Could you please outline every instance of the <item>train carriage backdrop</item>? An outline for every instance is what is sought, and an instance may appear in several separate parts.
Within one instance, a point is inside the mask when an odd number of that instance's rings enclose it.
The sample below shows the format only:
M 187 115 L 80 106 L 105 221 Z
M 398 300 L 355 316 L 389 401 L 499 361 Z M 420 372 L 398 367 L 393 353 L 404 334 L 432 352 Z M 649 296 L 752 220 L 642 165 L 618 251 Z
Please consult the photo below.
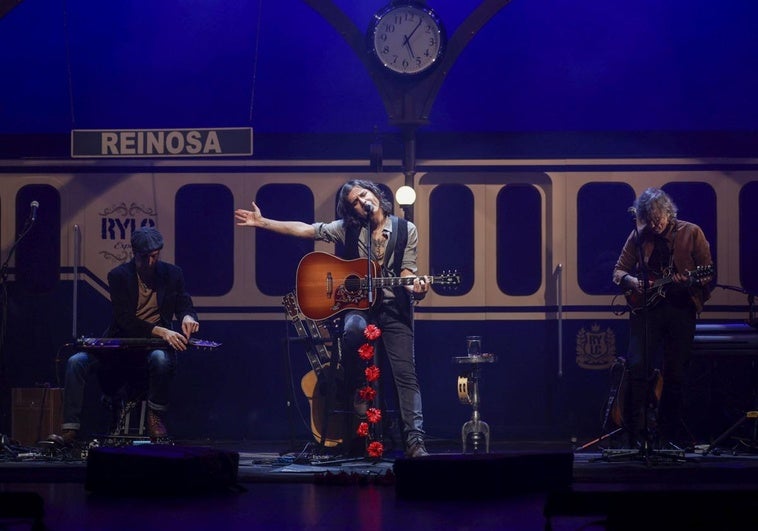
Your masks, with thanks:
M 0 46 L 7 51 L 0 95 L 0 239 L 2 251 L 2 434 L 10 430 L 9 389 L 59 385 L 63 363 L 77 337 L 99 337 L 110 319 L 106 271 L 130 257 L 129 236 L 135 227 L 154 223 L 167 237 L 163 258 L 182 266 L 201 319 L 200 337 L 224 344 L 215 350 L 191 349 L 181 357 L 169 422 L 173 435 L 184 438 L 300 440 L 310 438 L 309 405 L 298 384 L 311 366 L 281 301 L 293 289 L 299 259 L 313 250 L 334 253 L 334 247 L 235 227 L 232 212 L 255 199 L 267 217 L 331 221 L 338 187 L 349 178 L 373 179 L 392 194 L 403 185 L 413 186 L 417 198 L 410 208 L 395 203 L 396 214 L 410 216 L 420 229 L 419 263 L 422 273 L 460 273 L 457 287 L 438 286 L 416 309 L 417 357 L 427 428 L 431 437 L 456 438 L 471 412 L 455 391 L 460 368 L 451 359 L 463 354 L 467 335 L 482 335 L 484 350 L 498 356 L 482 373 L 482 414 L 496 439 L 544 438 L 581 441 L 599 434 L 608 396 L 610 364 L 625 351 L 628 331 L 625 299 L 611 283 L 611 269 L 633 224 L 626 209 L 646 186 L 663 186 L 679 204 L 681 218 L 700 223 L 711 243 L 716 272 L 714 294 L 701 317 L 703 323 L 743 323 L 752 316 L 752 297 L 758 290 L 758 242 L 752 218 L 758 195 L 757 129 L 758 45 L 752 31 L 758 7 L 743 1 L 695 9 L 687 2 L 644 2 L 612 10 L 600 2 L 556 4 L 544 1 L 425 2 L 444 22 L 448 47 L 439 68 L 417 78 L 388 76 L 364 49 L 364 33 L 384 2 L 312 0 L 224 4 L 175 2 L 92 5 L 26 0 L 0 10 Z M 756 401 L 755 344 L 738 353 L 699 354 L 692 365 L 688 409 L 692 429 L 703 440 L 717 435 Z M 95 388 L 90 388 L 84 429 L 101 430 L 104 417 Z

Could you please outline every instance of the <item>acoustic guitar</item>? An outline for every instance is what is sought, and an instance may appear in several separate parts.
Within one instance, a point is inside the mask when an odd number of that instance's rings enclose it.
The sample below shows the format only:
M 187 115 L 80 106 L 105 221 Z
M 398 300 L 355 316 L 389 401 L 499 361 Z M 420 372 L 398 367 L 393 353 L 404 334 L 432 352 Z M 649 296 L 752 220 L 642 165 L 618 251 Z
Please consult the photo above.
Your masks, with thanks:
M 288 293 L 283 299 L 283 304 L 286 310 L 288 318 L 295 328 L 299 337 L 311 340 L 305 349 L 312 370 L 308 371 L 301 379 L 301 388 L 309 403 L 311 431 L 316 441 L 326 447 L 334 447 L 342 443 L 345 429 L 344 423 L 337 417 L 327 410 L 330 402 L 333 406 L 337 398 L 337 387 L 341 382 L 340 378 L 342 374 L 341 367 L 337 366 L 336 371 L 332 368 L 330 360 L 331 356 L 323 339 L 318 323 L 305 317 L 299 309 L 294 293 Z
M 620 359 L 615 362 L 611 368 L 611 385 L 608 402 L 606 407 L 603 424 L 603 429 L 607 429 L 608 419 L 612 420 L 615 425 L 621 428 L 632 428 L 625 425 L 624 421 L 628 388 L 628 381 L 625 361 Z M 664 383 L 662 374 L 659 369 L 654 369 L 652 375 L 647 383 L 647 397 L 646 401 L 648 408 L 657 412 L 661 397 Z M 653 417 L 658 417 L 656 413 Z
M 367 258 L 344 260 L 324 252 L 315 251 L 304 256 L 298 265 L 296 281 L 296 297 L 303 315 L 310 319 L 321 320 L 329 318 L 345 310 L 367 310 L 377 302 L 377 290 L 387 287 L 395 287 L 412 285 L 415 277 L 378 277 L 379 263 L 371 260 L 371 292 L 373 296 L 370 303 L 368 280 L 369 262 Z M 456 273 L 447 273 L 440 275 L 427 277 L 429 283 L 441 285 L 456 285 L 460 283 L 460 275 Z
M 673 275 L 669 274 L 665 276 L 654 280 L 653 285 L 648 288 L 646 299 L 644 294 L 639 292 L 634 289 L 629 289 L 624 292 L 628 307 L 633 314 L 645 308 L 650 308 L 659 303 L 662 299 L 666 297 L 666 286 L 673 281 Z M 706 278 L 713 275 L 714 269 L 712 265 L 706 266 L 697 266 L 695 270 L 686 273 L 691 280 L 698 280 Z

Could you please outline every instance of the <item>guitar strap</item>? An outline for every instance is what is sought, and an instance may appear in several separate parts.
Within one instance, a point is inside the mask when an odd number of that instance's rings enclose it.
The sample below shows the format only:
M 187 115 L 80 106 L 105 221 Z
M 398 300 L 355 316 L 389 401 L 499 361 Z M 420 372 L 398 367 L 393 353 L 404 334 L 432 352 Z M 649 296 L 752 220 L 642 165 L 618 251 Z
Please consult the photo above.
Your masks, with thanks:
M 395 255 L 394 251 L 397 238 L 398 222 L 398 217 L 394 216 L 391 216 L 392 229 L 390 235 L 387 247 L 387 252 L 385 255 L 383 268 L 389 271 L 391 267 L 389 266 L 391 257 Z
M 404 252 L 408 239 L 408 221 L 392 215 L 392 231 L 389 242 L 388 248 L 389 252 L 394 258 L 392 270 L 396 276 L 400 276 L 404 256 Z M 406 321 L 412 325 L 413 320 L 411 298 L 406 289 L 395 290 L 396 295 L 402 303 L 397 305 Z M 385 257 L 385 267 L 389 268 L 390 260 L 388 254 Z M 394 252 L 397 248 L 399 252 Z

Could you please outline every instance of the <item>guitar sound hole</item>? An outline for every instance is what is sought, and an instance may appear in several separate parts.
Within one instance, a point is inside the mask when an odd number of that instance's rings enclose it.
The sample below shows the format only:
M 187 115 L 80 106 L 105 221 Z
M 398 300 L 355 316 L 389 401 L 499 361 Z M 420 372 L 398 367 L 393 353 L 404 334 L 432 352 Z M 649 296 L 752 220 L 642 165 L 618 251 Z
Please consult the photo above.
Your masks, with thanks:
M 357 292 L 361 290 L 361 278 L 354 275 L 346 277 L 344 284 L 346 290 L 353 293 Z

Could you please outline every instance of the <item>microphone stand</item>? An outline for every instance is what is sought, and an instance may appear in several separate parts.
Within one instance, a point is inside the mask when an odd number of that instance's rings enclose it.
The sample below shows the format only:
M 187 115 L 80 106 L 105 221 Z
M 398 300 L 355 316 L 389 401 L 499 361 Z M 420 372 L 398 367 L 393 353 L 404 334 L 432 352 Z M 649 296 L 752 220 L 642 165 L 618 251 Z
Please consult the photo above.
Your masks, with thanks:
M 367 250 L 367 295 L 369 308 L 372 308 L 375 300 L 374 292 L 373 271 L 372 246 L 372 232 L 371 219 L 374 212 L 374 207 L 367 202 L 364 206 L 367 216 L 366 226 L 367 230 L 366 246 Z M 378 440 L 383 440 L 382 420 L 374 425 L 375 435 Z M 376 394 L 374 400 L 376 404 L 381 404 L 381 395 L 378 382 L 375 388 Z M 378 367 L 380 362 L 378 354 L 378 349 L 375 348 L 373 364 Z
M 639 451 L 615 455 L 616 458 L 639 458 L 647 464 L 651 464 L 651 458 L 655 455 L 670 457 L 675 461 L 680 461 L 684 459 L 683 452 L 666 452 L 654 450 L 651 443 L 649 419 L 651 405 L 651 395 L 654 396 L 655 391 L 656 379 L 652 377 L 651 370 L 649 335 L 648 303 L 649 289 L 649 272 L 644 260 L 643 244 L 636 218 L 636 211 L 630 210 L 633 214 L 634 230 L 637 247 L 637 258 L 639 266 L 639 276 L 642 280 L 642 302 L 641 315 L 643 336 L 641 350 L 645 384 L 644 385 L 644 400 L 642 430 L 643 437 Z M 631 435 L 634 435 L 634 426 L 627 426 L 627 431 L 632 430 Z M 629 385 L 634 386 L 635 382 L 630 380 Z M 634 421 L 634 411 L 631 417 Z M 636 406 L 634 403 L 627 406 Z
M 372 230 L 371 223 L 371 217 L 373 213 L 373 207 L 368 203 L 364 206 L 367 216 L 366 224 L 367 230 L 366 246 L 367 250 L 367 297 L 370 308 L 374 302 L 372 264 L 372 241 L 371 234 Z
M 8 309 L 8 292 L 7 287 L 8 265 L 14 253 L 22 239 L 28 234 L 36 220 L 36 216 L 32 213 L 27 219 L 23 227 L 16 240 L 9 251 L 8 255 L 0 268 L 0 343 L 0 398 L 6 399 L 6 391 L 8 391 L 8 381 L 6 371 L 4 348 L 7 327 Z M 4 409 L 0 411 L 1 420 L 0 425 L 0 431 L 5 424 L 6 411 Z

